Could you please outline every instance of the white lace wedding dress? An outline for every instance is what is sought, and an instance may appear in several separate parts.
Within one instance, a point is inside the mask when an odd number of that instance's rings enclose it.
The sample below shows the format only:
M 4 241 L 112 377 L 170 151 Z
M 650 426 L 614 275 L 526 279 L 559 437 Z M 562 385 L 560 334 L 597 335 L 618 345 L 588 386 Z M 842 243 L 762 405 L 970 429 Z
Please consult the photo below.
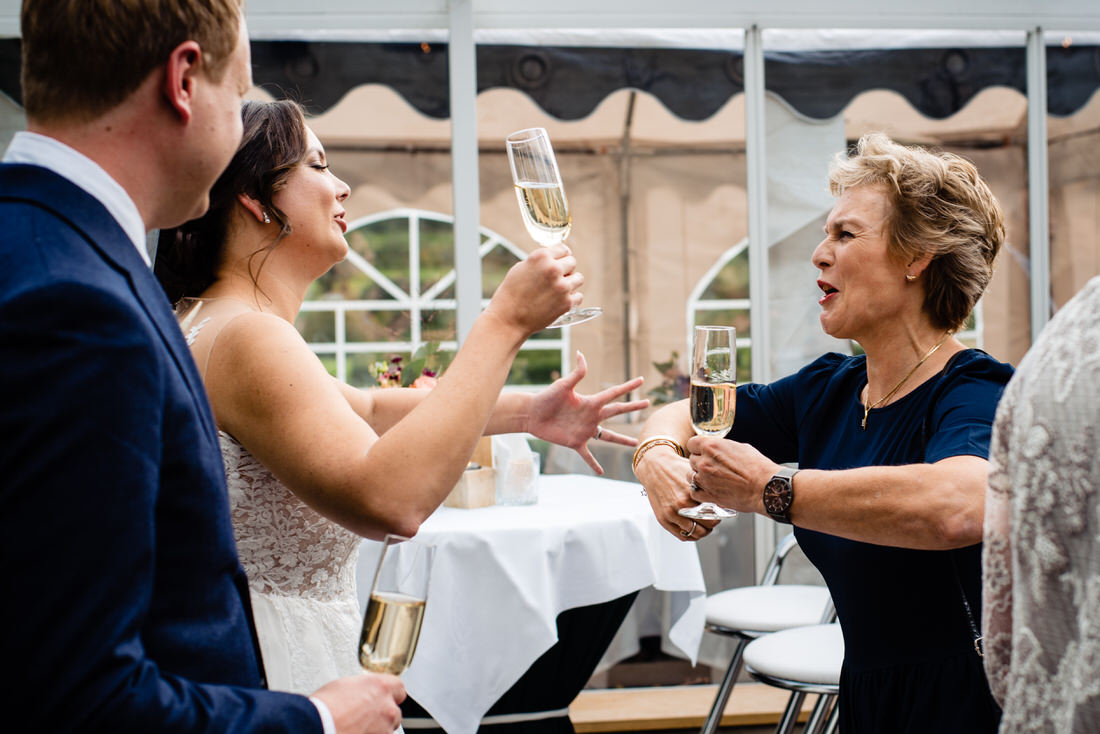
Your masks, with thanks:
M 1059 311 L 1032 347 L 1005 392 L 998 409 L 993 439 L 984 531 L 984 604 L 985 665 L 994 695 L 1004 707 L 1001 734 L 1032 732 L 1067 734 L 1100 731 L 1100 445 L 1100 278 L 1095 278 Z
M 334 679 L 362 673 L 357 660 L 360 619 L 355 572 L 361 537 L 312 510 L 291 492 L 230 435 L 220 431 L 219 436 L 224 461 L 238 551 L 249 581 L 251 601 L 269 687 L 277 690 L 308 694 Z

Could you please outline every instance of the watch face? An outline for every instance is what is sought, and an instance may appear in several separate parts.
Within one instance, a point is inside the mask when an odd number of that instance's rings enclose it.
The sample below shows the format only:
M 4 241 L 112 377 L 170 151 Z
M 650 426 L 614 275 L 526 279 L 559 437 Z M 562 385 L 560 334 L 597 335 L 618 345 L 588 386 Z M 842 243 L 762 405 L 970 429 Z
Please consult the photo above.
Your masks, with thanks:
M 772 478 L 766 485 L 763 494 L 763 502 L 768 513 L 772 515 L 784 515 L 788 512 L 792 498 L 790 483 L 780 478 Z

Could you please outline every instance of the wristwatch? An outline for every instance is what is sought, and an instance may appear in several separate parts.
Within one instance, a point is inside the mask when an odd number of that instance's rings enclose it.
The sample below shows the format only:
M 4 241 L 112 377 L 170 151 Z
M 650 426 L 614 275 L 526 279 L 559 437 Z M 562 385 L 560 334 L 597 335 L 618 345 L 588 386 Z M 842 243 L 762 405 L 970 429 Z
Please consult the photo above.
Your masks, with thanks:
M 793 488 L 792 479 L 799 471 L 782 465 L 777 472 L 765 485 L 762 496 L 764 508 L 770 517 L 779 523 L 792 524 L 790 517 L 790 510 L 793 503 Z

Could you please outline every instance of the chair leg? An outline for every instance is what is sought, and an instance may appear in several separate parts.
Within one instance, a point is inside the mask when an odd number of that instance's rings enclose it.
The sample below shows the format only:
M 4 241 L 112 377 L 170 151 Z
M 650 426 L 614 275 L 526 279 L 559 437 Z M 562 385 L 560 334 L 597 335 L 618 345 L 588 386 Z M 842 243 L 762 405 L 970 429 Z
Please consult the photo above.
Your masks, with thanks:
M 835 700 L 833 704 L 831 712 L 823 730 L 823 734 L 836 734 L 839 722 L 839 700 Z
M 699 734 L 715 734 L 719 727 L 726 705 L 742 667 L 742 659 L 743 651 L 750 641 L 750 638 L 738 636 L 738 641 L 731 660 L 718 691 L 714 702 Z
M 820 694 L 818 699 L 806 724 L 803 730 L 803 734 L 823 734 L 822 730 L 826 723 L 830 710 L 830 705 L 834 697 L 830 694 Z
M 776 729 L 775 734 L 791 734 L 796 726 L 798 716 L 805 698 L 805 693 L 796 691 L 792 693 L 787 705 Z

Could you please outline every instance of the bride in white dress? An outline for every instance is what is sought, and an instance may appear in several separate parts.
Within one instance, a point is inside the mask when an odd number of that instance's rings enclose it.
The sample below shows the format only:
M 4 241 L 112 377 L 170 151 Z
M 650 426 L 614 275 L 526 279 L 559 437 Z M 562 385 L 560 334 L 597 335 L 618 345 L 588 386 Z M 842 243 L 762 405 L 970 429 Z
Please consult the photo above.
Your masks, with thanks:
M 155 269 L 170 298 L 179 304 L 180 317 L 209 396 L 220 434 L 239 553 L 249 579 L 254 616 L 270 688 L 306 693 L 335 678 L 356 674 L 359 613 L 354 575 L 360 536 L 379 538 L 390 532 L 410 537 L 457 483 L 481 434 L 525 432 L 574 449 L 599 472 L 586 443 L 591 437 L 631 446 L 634 440 L 598 426 L 601 420 L 644 407 L 648 401 L 612 402 L 642 384 L 639 378 L 587 397 L 573 390 L 587 370 L 582 356 L 575 371 L 538 394 L 500 393 L 520 344 L 580 301 L 581 276 L 567 247 L 539 248 L 509 272 L 437 386 L 431 390 L 359 390 L 333 379 L 293 326 L 309 285 L 347 255 L 345 202 L 350 188 L 328 170 L 324 150 L 294 103 L 245 103 L 244 136 L 239 151 L 212 191 L 208 215 L 161 235 Z

